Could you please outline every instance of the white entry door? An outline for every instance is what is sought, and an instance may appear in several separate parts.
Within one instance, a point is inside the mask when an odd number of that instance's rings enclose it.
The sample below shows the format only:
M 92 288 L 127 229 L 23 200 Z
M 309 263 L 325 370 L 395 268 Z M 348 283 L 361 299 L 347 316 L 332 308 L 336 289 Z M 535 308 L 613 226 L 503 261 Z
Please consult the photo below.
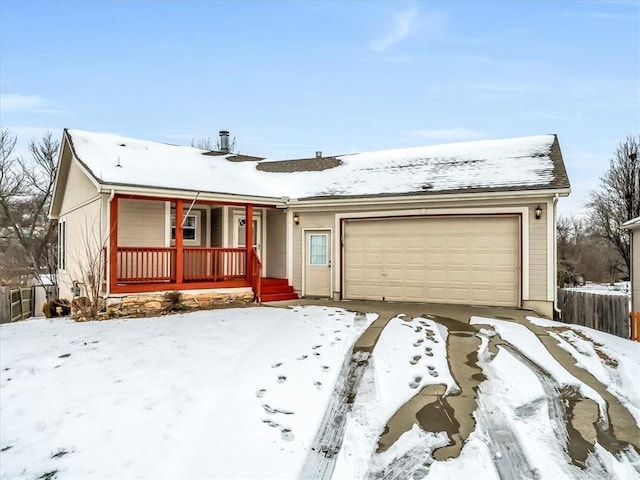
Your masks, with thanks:
M 331 297 L 331 232 L 328 230 L 315 230 L 305 232 L 304 245 L 304 254 L 305 258 L 304 263 L 305 272 L 304 289 L 304 296 Z
M 234 248 L 241 248 L 245 247 L 246 231 L 246 220 L 244 215 L 234 215 L 234 221 L 233 240 Z M 262 233 L 262 224 L 260 216 L 253 216 L 253 246 L 258 254 L 258 258 L 262 259 L 261 245 Z

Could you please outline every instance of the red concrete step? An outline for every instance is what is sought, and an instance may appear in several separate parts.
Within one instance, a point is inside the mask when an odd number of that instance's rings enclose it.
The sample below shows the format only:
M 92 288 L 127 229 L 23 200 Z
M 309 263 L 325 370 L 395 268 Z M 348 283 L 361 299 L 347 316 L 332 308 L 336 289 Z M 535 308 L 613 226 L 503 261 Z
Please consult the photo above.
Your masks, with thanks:
M 261 278 L 261 284 L 264 288 L 264 286 L 283 285 L 288 285 L 288 280 L 286 279 L 276 278 L 265 277 Z
M 263 294 L 288 293 L 292 293 L 294 288 L 287 284 L 281 285 L 266 285 L 262 284 L 261 291 Z
M 264 302 L 284 300 L 290 300 L 299 299 L 298 295 L 294 292 L 293 287 L 289 285 L 287 279 L 273 278 L 261 278 L 261 301 Z
M 261 303 L 276 301 L 289 300 L 295 300 L 299 298 L 295 291 L 290 293 L 284 293 L 262 294 L 261 297 Z

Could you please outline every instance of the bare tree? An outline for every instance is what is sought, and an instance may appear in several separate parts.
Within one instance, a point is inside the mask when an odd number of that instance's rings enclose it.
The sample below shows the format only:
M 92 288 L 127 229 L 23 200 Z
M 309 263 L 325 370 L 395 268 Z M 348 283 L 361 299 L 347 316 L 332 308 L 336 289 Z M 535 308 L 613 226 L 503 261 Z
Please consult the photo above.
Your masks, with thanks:
M 640 144 L 640 137 L 629 136 L 619 144 L 614 156 L 610 161 L 609 168 L 605 174 L 600 178 L 600 186 L 598 190 L 591 192 L 587 206 L 589 210 L 589 225 L 592 232 L 612 245 L 619 257 L 618 261 L 613 261 L 612 267 L 627 276 L 630 270 L 630 248 L 628 235 L 620 226 L 630 219 L 640 216 L 640 162 L 638 155 Z
M 90 222 L 85 216 L 85 226 L 82 230 L 82 241 L 79 252 L 76 256 L 76 263 L 68 267 L 75 279 L 73 287 L 79 289 L 80 296 L 72 301 L 73 315 L 80 320 L 90 320 L 97 319 L 99 312 L 104 308 L 103 291 L 103 284 L 106 280 L 106 265 L 105 248 L 109 239 L 109 234 L 105 235 L 100 226 L 100 222 L 97 218 Z
M 2 217 L 0 224 L 2 231 L 2 253 L 6 260 L 5 264 L 13 264 L 24 273 L 31 273 L 39 282 L 41 273 L 55 274 L 56 268 L 55 244 L 56 240 L 56 224 L 48 220 L 48 211 L 52 196 L 58 160 L 59 141 L 55 140 L 52 133 L 48 132 L 39 141 L 31 140 L 28 146 L 31 157 L 28 161 L 13 155 L 17 139 L 8 129 L 1 129 L 0 134 L 0 210 Z
M 190 146 L 196 148 L 203 150 L 214 151 L 218 152 L 221 151 L 221 147 L 220 138 L 216 136 L 215 140 L 210 137 L 203 138 L 195 139 L 192 139 Z M 236 137 L 234 137 L 229 144 L 229 152 L 236 152 Z

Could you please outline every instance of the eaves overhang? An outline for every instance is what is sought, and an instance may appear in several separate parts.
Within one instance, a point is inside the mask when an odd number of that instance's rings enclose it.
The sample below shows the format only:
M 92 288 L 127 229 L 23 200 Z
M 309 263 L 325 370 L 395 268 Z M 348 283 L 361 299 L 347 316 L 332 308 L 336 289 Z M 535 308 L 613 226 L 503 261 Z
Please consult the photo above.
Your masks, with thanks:
M 529 198 L 533 200 L 556 196 L 565 197 L 571 193 L 571 188 L 551 189 L 521 190 L 484 191 L 480 192 L 463 192 L 432 194 L 381 195 L 373 196 L 341 197 L 325 198 L 319 197 L 300 199 L 290 199 L 287 205 L 291 207 L 317 207 L 350 206 L 361 206 L 395 204 L 407 204 L 419 202 L 434 202 L 464 200 L 490 200 L 511 199 L 515 198 L 520 199 Z
M 286 207 L 287 203 L 286 197 L 270 197 L 232 194 L 184 189 L 170 189 L 157 187 L 110 183 L 105 182 L 100 184 L 100 192 L 107 194 L 117 194 L 123 196 L 146 196 L 156 198 L 179 199 L 193 199 L 197 197 L 197 200 L 205 202 L 218 202 L 226 204 L 239 204 L 237 205 L 251 204 L 255 206 L 260 206 L 282 208 Z

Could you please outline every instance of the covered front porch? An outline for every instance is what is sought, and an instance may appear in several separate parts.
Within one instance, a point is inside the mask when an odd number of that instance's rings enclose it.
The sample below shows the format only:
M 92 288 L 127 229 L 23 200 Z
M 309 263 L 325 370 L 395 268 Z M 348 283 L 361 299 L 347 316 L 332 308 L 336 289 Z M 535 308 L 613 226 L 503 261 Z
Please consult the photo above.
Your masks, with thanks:
M 286 215 L 284 210 L 273 205 L 217 202 L 193 198 L 170 198 L 115 194 L 110 200 L 108 245 L 104 249 L 105 265 L 104 289 L 113 294 L 138 293 L 172 290 L 191 290 L 251 287 L 257 301 L 263 300 L 263 283 L 268 297 L 275 284 L 279 293 L 288 292 L 297 299 L 286 279 Z

